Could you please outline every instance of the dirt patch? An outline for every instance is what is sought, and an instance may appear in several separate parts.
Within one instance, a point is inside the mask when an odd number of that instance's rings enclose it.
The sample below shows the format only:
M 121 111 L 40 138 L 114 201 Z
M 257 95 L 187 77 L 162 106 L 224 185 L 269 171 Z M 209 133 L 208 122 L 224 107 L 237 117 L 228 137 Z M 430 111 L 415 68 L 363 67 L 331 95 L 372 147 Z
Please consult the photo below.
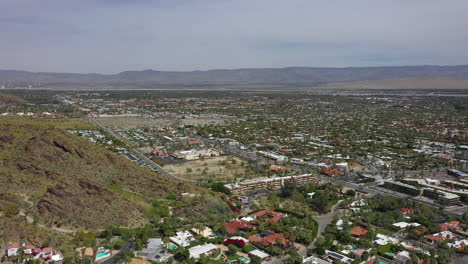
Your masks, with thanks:
M 230 156 L 224 156 L 220 157 L 215 157 L 211 158 L 185 162 L 176 164 L 167 165 L 163 166 L 166 170 L 180 177 L 192 180 L 209 181 L 207 180 L 216 181 L 230 182 L 232 181 L 252 178 L 261 176 L 257 174 L 257 173 L 250 169 L 245 167 L 247 162 L 236 157 Z

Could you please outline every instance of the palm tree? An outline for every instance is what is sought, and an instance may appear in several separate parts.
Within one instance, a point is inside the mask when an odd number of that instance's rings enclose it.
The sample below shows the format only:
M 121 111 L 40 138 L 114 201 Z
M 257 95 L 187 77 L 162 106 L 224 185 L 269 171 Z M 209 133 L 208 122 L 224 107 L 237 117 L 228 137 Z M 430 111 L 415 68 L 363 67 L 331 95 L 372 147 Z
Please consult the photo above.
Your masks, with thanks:
M 124 263 L 127 264 L 131 262 L 132 260 L 132 256 L 127 254 L 125 255 L 124 256 Z
M 82 247 L 84 248 L 81 248 L 80 252 L 81 254 L 81 262 L 83 262 L 86 250 L 86 247 Z
M 201 235 L 203 233 L 204 229 L 205 229 L 203 224 L 199 223 L 195 223 L 194 226 L 197 230 L 198 235 Z

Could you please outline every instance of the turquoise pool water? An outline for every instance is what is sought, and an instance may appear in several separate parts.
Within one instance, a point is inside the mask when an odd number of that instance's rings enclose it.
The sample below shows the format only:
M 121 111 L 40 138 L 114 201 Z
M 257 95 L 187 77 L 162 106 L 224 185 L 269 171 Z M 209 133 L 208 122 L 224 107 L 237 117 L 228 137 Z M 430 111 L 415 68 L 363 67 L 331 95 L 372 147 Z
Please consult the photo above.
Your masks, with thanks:
M 383 261 L 379 261 L 379 264 L 390 264 L 390 263 Z
M 170 244 L 169 247 L 170 250 L 173 250 L 177 248 L 177 246 L 172 244 Z
M 248 263 L 249 261 L 249 260 L 243 257 L 240 257 L 237 259 L 244 263 Z
M 107 256 L 111 254 L 108 253 L 98 253 L 96 256 L 96 258 L 102 258 Z

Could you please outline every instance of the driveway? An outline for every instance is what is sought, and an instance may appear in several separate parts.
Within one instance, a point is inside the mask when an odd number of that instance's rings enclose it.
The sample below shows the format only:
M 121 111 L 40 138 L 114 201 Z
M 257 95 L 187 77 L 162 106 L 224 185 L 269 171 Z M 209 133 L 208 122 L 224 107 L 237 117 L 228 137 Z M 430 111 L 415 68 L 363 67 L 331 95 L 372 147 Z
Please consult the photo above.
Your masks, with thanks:
M 331 223 L 333 219 L 336 215 L 341 214 L 341 209 L 338 209 L 338 206 L 341 204 L 342 200 L 340 200 L 332 207 L 330 212 L 326 214 L 320 215 L 313 217 L 316 222 L 317 220 L 318 225 L 318 229 L 317 236 L 316 238 L 322 235 L 322 234 L 327 226 Z M 311 249 L 314 245 L 315 239 L 309 246 Z
M 112 256 L 106 260 L 100 263 L 103 264 L 109 264 L 120 263 L 124 262 L 124 253 L 126 252 L 133 251 L 135 250 L 136 242 L 134 241 L 127 241 L 126 243 L 118 253 Z

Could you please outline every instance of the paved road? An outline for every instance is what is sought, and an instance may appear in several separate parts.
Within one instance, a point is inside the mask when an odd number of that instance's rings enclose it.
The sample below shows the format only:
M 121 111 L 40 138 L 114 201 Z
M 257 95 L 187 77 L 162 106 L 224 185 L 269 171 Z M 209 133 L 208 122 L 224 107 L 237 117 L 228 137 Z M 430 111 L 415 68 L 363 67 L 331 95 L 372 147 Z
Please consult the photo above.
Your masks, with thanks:
M 131 146 L 131 142 L 122 137 L 118 136 L 115 132 L 101 124 L 96 120 L 92 118 L 88 119 L 95 124 L 97 126 L 105 131 L 110 135 L 113 137 L 126 143 L 128 151 L 134 155 L 141 160 L 146 161 L 144 162 L 152 168 L 152 169 L 165 176 L 181 181 L 194 184 L 200 184 L 200 182 L 188 180 L 186 179 L 180 178 L 174 175 L 167 171 L 159 165 L 147 157 L 142 153 L 136 149 Z
M 136 242 L 134 241 L 127 241 L 127 242 L 118 253 L 114 255 L 102 262 L 100 263 L 102 264 L 106 264 L 123 263 L 124 261 L 124 253 L 126 252 L 133 251 L 135 250 Z
M 318 229 L 318 236 L 322 234 L 327 226 L 330 224 L 335 216 L 341 213 L 341 209 L 338 209 L 338 206 L 341 204 L 342 200 L 339 201 L 339 202 L 334 205 L 329 213 L 322 215 L 321 215 L 314 217 L 314 221 L 315 219 L 318 223 L 319 224 Z
M 337 215 L 341 215 L 342 211 L 342 210 L 337 207 L 341 204 L 342 200 L 338 202 L 332 207 L 330 212 L 326 214 L 313 217 L 316 222 L 317 220 L 318 226 L 318 230 L 316 239 L 323 234 L 324 231 L 327 226 L 332 222 L 333 218 Z M 309 244 L 309 248 L 313 248 L 314 247 L 315 239 L 313 242 Z

